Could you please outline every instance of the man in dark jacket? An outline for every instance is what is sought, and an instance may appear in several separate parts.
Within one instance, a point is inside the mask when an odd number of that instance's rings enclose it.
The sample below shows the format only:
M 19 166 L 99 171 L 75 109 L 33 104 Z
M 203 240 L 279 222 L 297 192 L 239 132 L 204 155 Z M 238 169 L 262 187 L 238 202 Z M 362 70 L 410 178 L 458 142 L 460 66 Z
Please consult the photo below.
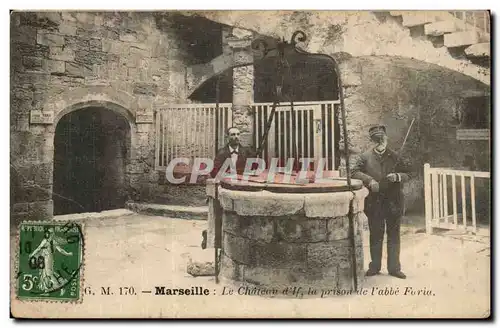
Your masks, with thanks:
M 409 166 L 403 163 L 402 159 L 398 159 L 398 154 L 387 147 L 387 138 L 385 126 L 378 125 L 369 129 L 370 138 L 375 144 L 373 148 L 363 153 L 353 160 L 352 169 L 352 177 L 363 181 L 364 186 L 369 189 L 370 193 L 365 200 L 365 212 L 368 218 L 370 234 L 370 246 L 371 262 L 365 276 L 372 276 L 380 273 L 384 234 L 387 230 L 387 252 L 388 256 L 387 267 L 389 274 L 402 279 L 407 278 L 401 270 L 400 259 L 400 223 L 404 206 L 404 196 L 402 190 L 402 184 L 410 179 Z
M 228 142 L 223 148 L 219 149 L 214 160 L 214 165 L 213 169 L 211 173 L 212 179 L 218 174 L 220 169 L 223 167 L 226 160 L 231 159 L 231 163 L 228 164 L 236 169 L 237 174 L 243 174 L 245 168 L 246 162 L 248 158 L 253 158 L 255 154 L 251 149 L 241 146 L 240 141 L 240 130 L 234 127 L 229 127 L 226 132 L 226 135 Z M 228 170 L 231 167 L 227 166 Z

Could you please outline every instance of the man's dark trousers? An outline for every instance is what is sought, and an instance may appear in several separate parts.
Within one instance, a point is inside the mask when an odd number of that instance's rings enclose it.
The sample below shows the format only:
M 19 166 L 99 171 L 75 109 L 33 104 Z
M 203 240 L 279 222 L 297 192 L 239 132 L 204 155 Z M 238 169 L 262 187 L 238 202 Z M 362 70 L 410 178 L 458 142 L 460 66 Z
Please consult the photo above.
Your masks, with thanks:
M 400 259 L 400 229 L 401 215 L 398 213 L 391 213 L 392 207 L 389 205 L 388 196 L 383 193 L 371 193 L 366 200 L 365 213 L 368 219 L 370 234 L 370 247 L 371 261 L 369 265 L 369 269 L 377 272 L 381 270 L 381 264 L 384 236 L 384 232 L 387 231 L 387 266 L 389 273 L 401 271 Z

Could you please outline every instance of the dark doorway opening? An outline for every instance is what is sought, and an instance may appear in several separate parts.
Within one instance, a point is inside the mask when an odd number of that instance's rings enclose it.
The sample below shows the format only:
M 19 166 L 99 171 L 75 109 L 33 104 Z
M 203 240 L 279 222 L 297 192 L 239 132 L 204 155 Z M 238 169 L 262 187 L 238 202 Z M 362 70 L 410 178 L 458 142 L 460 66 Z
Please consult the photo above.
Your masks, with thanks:
M 54 214 L 59 215 L 72 213 L 97 212 L 124 207 L 127 194 L 126 167 L 130 149 L 130 127 L 125 118 L 108 109 L 100 107 L 90 107 L 72 112 L 62 117 L 56 128 L 54 142 L 54 165 L 53 188 Z
M 490 129 L 490 115 L 491 109 L 490 102 L 490 98 L 486 96 L 478 96 L 474 97 L 466 98 L 465 101 L 464 116 L 462 122 L 461 127 L 467 129 Z

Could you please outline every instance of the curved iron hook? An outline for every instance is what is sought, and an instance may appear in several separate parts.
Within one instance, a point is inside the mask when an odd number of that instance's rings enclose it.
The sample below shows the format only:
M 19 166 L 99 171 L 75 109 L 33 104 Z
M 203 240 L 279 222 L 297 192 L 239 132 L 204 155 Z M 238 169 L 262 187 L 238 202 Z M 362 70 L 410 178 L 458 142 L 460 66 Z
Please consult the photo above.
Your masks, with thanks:
M 303 31 L 299 30 L 298 30 L 294 32 L 291 38 L 291 44 L 295 45 L 296 44 L 299 42 L 304 42 L 307 40 L 307 36 L 306 35 Z

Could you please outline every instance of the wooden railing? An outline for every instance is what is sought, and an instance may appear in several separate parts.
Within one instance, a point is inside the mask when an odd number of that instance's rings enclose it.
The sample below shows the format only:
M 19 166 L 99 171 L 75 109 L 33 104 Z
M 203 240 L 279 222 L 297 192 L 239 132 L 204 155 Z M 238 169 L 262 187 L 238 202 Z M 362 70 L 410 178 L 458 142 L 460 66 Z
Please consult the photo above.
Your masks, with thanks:
M 156 144 L 155 165 L 156 169 L 161 170 L 165 169 L 170 161 L 174 158 L 183 157 L 192 159 L 196 157 L 213 158 L 217 149 L 221 147 L 225 144 L 225 131 L 232 123 L 232 104 L 219 104 L 218 120 L 216 117 L 216 104 L 184 104 L 182 105 L 174 105 L 155 111 L 155 118 Z M 214 143 L 218 141 L 217 147 Z
M 226 129 L 232 125 L 232 104 L 219 104 L 218 118 L 216 121 L 216 104 L 184 104 L 172 105 L 155 111 L 155 135 L 156 143 L 155 166 L 157 170 L 164 170 L 173 158 L 183 157 L 192 159 L 196 157 L 214 158 L 216 150 L 226 144 L 225 135 Z M 326 163 L 326 167 L 330 170 L 334 170 L 335 142 L 335 123 L 338 101 L 319 101 L 315 102 L 300 102 L 294 103 L 294 110 L 295 122 L 293 122 L 290 103 L 283 103 L 279 104 L 269 133 L 267 146 L 264 150 L 264 159 L 269 162 L 272 157 L 280 159 L 279 166 L 285 166 L 287 158 L 315 158 L 311 166 L 323 159 Z M 259 146 L 264 130 L 265 123 L 271 111 L 272 103 L 256 103 L 252 105 L 254 116 L 253 125 L 254 137 L 254 144 Z M 296 151 L 292 151 L 294 146 Z
M 454 229 L 461 229 L 475 233 L 477 232 L 476 201 L 476 180 L 480 178 L 486 179 L 490 179 L 490 172 L 468 171 L 456 170 L 444 168 L 431 168 L 429 164 L 424 164 L 424 185 L 426 232 L 432 234 L 433 228 Z M 467 223 L 470 218 L 470 225 Z M 469 208 L 470 212 L 466 209 Z

